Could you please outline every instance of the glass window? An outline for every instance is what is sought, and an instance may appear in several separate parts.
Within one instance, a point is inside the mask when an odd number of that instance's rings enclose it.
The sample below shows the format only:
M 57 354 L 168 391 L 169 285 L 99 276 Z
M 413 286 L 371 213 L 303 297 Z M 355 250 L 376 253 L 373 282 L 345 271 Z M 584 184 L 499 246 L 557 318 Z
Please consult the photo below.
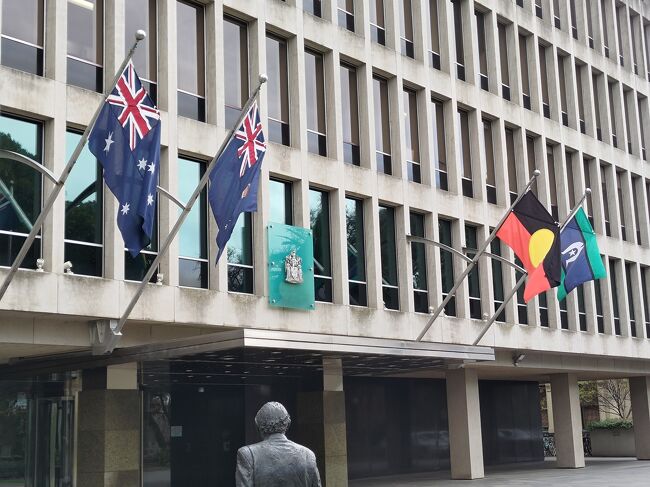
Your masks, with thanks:
M 575 205 L 575 183 L 573 171 L 573 157 L 577 155 L 567 150 L 565 153 L 566 168 L 567 184 L 569 204 L 569 208 L 573 208 Z
M 372 41 L 385 46 L 385 29 L 384 6 L 384 0 L 369 0 L 371 36 Z
M 610 114 L 610 121 L 611 129 L 612 145 L 617 148 L 618 148 L 616 117 L 615 104 L 618 105 L 618 100 L 615 99 L 615 95 L 618 95 L 618 89 L 615 88 L 615 83 L 611 82 L 613 83 L 608 83 L 609 104 Z M 614 90 L 616 89 L 616 93 Z
M 505 127 L 506 152 L 509 192 L 511 203 L 513 203 L 517 197 L 518 193 L 517 184 L 517 169 L 515 159 L 514 132 L 512 129 Z
M 460 0 L 452 0 L 453 7 L 454 23 L 455 44 L 456 54 L 457 78 L 464 81 L 465 79 L 464 45 L 463 36 L 463 31 L 462 8 Z
M 538 301 L 540 324 L 540 326 L 549 327 L 548 301 L 547 294 L 543 293 L 537 296 Z
M 614 334 L 620 336 L 621 334 L 621 325 L 619 303 L 617 276 L 616 268 L 617 264 L 616 259 L 609 258 L 609 265 L 608 278 L 611 287 L 612 309 L 614 324 Z
M 571 25 L 572 34 L 573 38 L 578 39 L 577 17 L 575 0 L 569 0 L 570 9 Z
M 245 212 L 240 215 L 234 229 L 231 237 L 227 245 L 228 271 L 228 290 L 234 292 L 252 294 L 254 291 L 253 275 L 254 271 L 253 258 L 252 213 Z
M 578 307 L 579 331 L 588 331 L 587 326 L 587 318 L 585 300 L 584 292 L 584 288 L 581 284 L 576 290 L 577 293 Z
M 560 328 L 568 331 L 569 327 L 567 300 L 565 299 L 561 301 L 560 300 L 559 305 Z
M 68 0 L 67 24 L 75 28 L 67 28 L 67 83 L 98 92 L 103 92 L 103 0 Z
M 269 222 L 279 223 L 287 225 L 293 225 L 292 204 L 292 183 L 276 179 L 269 179 L 269 190 L 270 209 L 269 218 Z
M 331 252 L 329 198 L 328 192 L 310 189 L 310 227 L 313 233 L 315 297 L 316 301 L 328 302 L 332 302 L 333 297 L 332 288 L 332 275 Z
M 322 17 L 322 0 L 303 0 L 303 7 L 305 11 L 317 17 Z
M 246 24 L 224 16 L 223 28 L 224 50 L 224 86 L 225 120 L 226 128 L 233 128 L 238 120 L 242 108 L 246 103 L 249 97 L 248 50 L 247 28 Z
M 637 337 L 636 328 L 636 320 L 634 304 L 633 294 L 635 290 L 632 285 L 632 275 L 636 270 L 634 264 L 627 262 L 625 263 L 626 283 L 628 298 L 628 311 L 629 315 L 630 335 L 633 337 Z
M 586 127 L 585 123 L 583 89 L 582 73 L 584 66 L 576 63 L 575 65 L 576 79 L 576 87 L 578 107 L 579 124 L 579 128 L 582 134 L 586 133 Z
M 307 107 L 307 127 L 308 149 L 311 153 L 323 156 L 327 156 L 326 129 L 325 98 L 323 57 L 322 54 L 309 50 L 305 50 L 305 75 Z
M 414 59 L 413 29 L 412 0 L 401 0 L 401 6 L 399 7 L 401 34 L 400 38 L 401 44 L 401 54 Z
M 632 135 L 630 121 L 628 106 L 628 101 L 633 95 L 632 90 L 627 90 L 623 89 L 623 101 L 622 105 L 625 124 L 627 145 L 627 150 L 629 154 L 633 153 Z
M 10 266 L 18 253 L 41 210 L 42 177 L 39 172 L 24 165 L 10 160 L 0 159 L 0 266 Z M 37 162 L 42 164 L 42 125 L 36 122 L 15 118 L 2 114 L 0 118 L 0 148 L 16 152 L 31 158 Z M 41 254 L 40 236 L 38 236 L 25 258 L 21 267 L 35 269 L 37 260 Z
M 470 311 L 470 317 L 474 319 L 482 319 L 480 287 L 480 276 L 479 274 L 481 265 L 479 263 L 471 270 L 468 276 L 469 305 Z M 470 225 L 465 225 L 465 234 L 466 248 L 475 250 L 478 248 L 477 235 L 477 227 Z
M 354 0 L 338 0 L 338 25 L 345 28 L 353 33 L 355 31 L 354 22 Z
M 204 10 L 202 6 L 184 2 L 177 0 L 177 69 L 178 91 L 178 115 L 205 122 L 205 67 Z
M 568 126 L 567 98 L 567 89 L 566 84 L 571 80 L 568 80 L 565 74 L 565 63 L 568 57 L 558 56 L 558 78 L 560 89 L 560 100 L 562 123 L 564 126 Z
M 2 65 L 39 75 L 43 75 L 44 15 L 44 0 L 5 0 L 1 5 L 0 15 L 2 22 L 0 33 L 0 61 Z
M 268 116 L 268 136 L 270 141 L 286 145 L 290 145 L 288 73 L 287 40 L 267 34 L 266 41 L 267 70 L 268 82 L 266 83 Z
M 65 252 L 64 260 L 72 262 L 74 274 L 102 276 L 103 266 L 103 180 L 101 166 L 86 145 L 82 151 L 65 184 Z M 81 134 L 73 131 L 68 131 L 66 135 L 66 161 L 70 158 L 81 138 Z
M 429 0 L 430 26 L 430 61 L 433 68 L 437 69 L 441 69 L 440 50 L 439 28 L 438 11 L 438 0 Z
M 477 26 L 477 43 L 479 59 L 479 74 L 478 79 L 481 89 L 488 91 L 489 89 L 488 68 L 487 63 L 486 40 L 485 25 L 485 15 L 481 12 L 475 11 L 475 14 Z
M 602 141 L 602 130 L 600 110 L 599 103 L 599 88 L 598 79 L 596 74 L 592 74 L 593 96 L 593 103 L 594 111 L 596 126 L 596 136 L 599 141 Z
M 648 99 L 644 98 L 638 97 L 637 101 L 639 118 L 640 141 L 641 147 L 641 159 L 648 161 L 648 157 L 646 149 L 647 145 L 647 136 L 645 132 L 645 127 L 648 126 L 648 117 L 650 116 L 650 112 L 648 110 Z
M 603 41 L 605 56 L 609 57 L 609 50 L 608 27 L 608 11 L 607 7 L 606 0 L 601 0 L 601 10 L 602 14 L 601 16 Z
M 648 293 L 647 280 L 647 275 L 649 268 L 645 266 L 641 266 L 640 272 L 641 276 L 641 299 L 643 307 L 644 313 L 644 325 L 646 336 L 646 338 L 650 338 L 650 306 Z
M 435 169 L 436 188 L 444 190 L 448 190 L 448 178 L 446 156 L 446 143 L 445 132 L 444 109 L 442 102 L 432 99 L 433 117 L 433 122 L 435 135 L 434 140 L 434 154 L 433 156 Z
M 592 188 L 591 183 L 591 170 L 590 172 L 591 160 L 585 156 L 583 159 L 583 168 L 585 184 L 585 188 Z M 592 194 L 589 193 L 586 198 L 586 209 L 587 215 L 592 227 L 594 227 Z
M 602 299 L 602 292 L 603 292 L 600 280 L 594 280 L 595 294 L 595 298 L 597 321 L 597 332 L 602 334 L 604 331 L 604 319 Z
M 605 231 L 607 236 L 611 236 L 610 215 L 609 209 L 609 205 L 608 190 L 606 169 L 604 165 L 600 167 L 601 175 L 601 191 L 603 207 L 603 211 L 605 223 Z
M 200 288 L 208 288 L 208 256 L 207 201 L 207 189 L 204 189 L 185 220 L 180 230 L 179 237 L 179 282 L 180 286 Z M 178 157 L 178 196 L 181 201 L 188 201 L 198 184 L 205 171 L 205 163 L 182 157 Z
M 455 278 L 454 276 L 453 255 L 450 251 L 441 249 L 440 252 L 440 269 L 442 289 L 442 299 L 444 300 L 453 286 Z M 452 247 L 452 222 L 444 219 L 439 219 L 439 239 L 440 243 Z M 453 296 L 445 306 L 444 313 L 449 316 L 456 316 L 455 296 Z
M 593 2 L 586 0 L 586 23 L 587 28 L 588 44 L 590 48 L 594 49 L 593 25 L 593 15 L 592 10 L 594 7 Z M 597 9 L 597 3 L 596 6 Z
M 405 141 L 407 164 L 408 180 L 421 184 L 421 172 L 419 146 L 418 115 L 417 104 L 417 95 L 415 91 L 404 88 L 403 93 L 404 113 Z
M 429 313 L 426 249 L 425 244 L 421 242 L 411 242 L 411 251 L 413 279 L 414 303 L 414 312 Z M 412 212 L 410 214 L 410 231 L 411 235 L 419 237 L 425 237 L 425 215 Z
M 509 67 L 508 59 L 507 38 L 507 25 L 498 22 L 499 51 L 500 55 L 500 69 L 502 88 L 502 95 L 505 100 L 510 100 L 510 90 Z
M 367 306 L 367 285 L 365 267 L 364 219 L 363 212 L 363 201 L 347 197 L 346 200 L 346 223 L 349 295 L 350 305 Z
M 536 167 L 535 139 L 531 136 L 526 136 L 526 141 L 527 163 L 528 167 L 529 177 L 533 177 L 532 176 Z M 536 182 L 531 186 L 531 191 L 537 196 L 537 184 Z
M 620 171 L 616 171 L 616 181 L 617 189 L 618 205 L 620 226 L 621 238 L 624 240 L 628 240 L 626 230 L 625 207 L 624 209 L 626 203 L 623 197 L 622 178 L 625 177 L 624 173 Z
M 538 49 L 539 53 L 540 77 L 541 90 L 543 110 L 543 115 L 547 118 L 551 118 L 550 107 L 549 94 L 548 83 L 549 85 L 547 70 L 546 47 L 540 44 Z
M 395 213 L 394 208 L 380 205 L 379 210 L 380 236 L 381 263 L 382 275 L 382 290 L 384 309 L 399 310 L 399 296 L 397 266 L 396 241 L 395 236 Z
M 531 110 L 530 83 L 527 50 L 527 38 L 519 33 L 518 37 L 519 41 L 520 65 L 522 85 L 522 101 L 524 108 Z
M 547 144 L 546 152 L 547 151 L 548 176 L 550 199 L 551 209 L 551 213 L 556 222 L 559 218 L 558 204 L 556 175 L 554 157 L 554 147 Z
M 554 24 L 556 28 L 561 29 L 560 8 L 559 4 L 559 0 L 553 0 L 553 8 L 554 20 Z
M 354 165 L 360 165 L 359 130 L 359 112 L 358 107 L 357 74 L 355 67 L 345 64 L 340 65 L 341 96 L 343 131 L 343 153 L 345 162 Z
M 486 163 L 486 184 L 487 200 L 489 203 L 496 204 L 497 202 L 496 176 L 495 169 L 492 129 L 492 122 L 485 119 L 483 121 L 483 156 Z
M 155 102 L 157 95 L 156 85 L 157 75 L 157 18 L 156 0 L 125 0 L 125 50 L 128 51 L 133 44 L 135 32 L 140 29 L 146 30 L 147 37 L 141 41 L 132 58 L 136 70 L 145 88 Z
M 389 106 L 388 84 L 387 80 L 374 76 L 373 81 L 374 111 L 375 123 L 375 135 L 376 155 L 377 171 L 386 174 L 392 174 L 391 151 L 390 126 L 389 115 L 390 115 Z
M 473 191 L 472 168 L 468 114 L 465 110 L 458 110 L 458 124 L 460 132 L 460 137 L 457 137 L 457 148 L 458 156 L 461 160 L 462 176 L 462 192 L 464 196 L 472 198 L 474 195 Z
M 141 251 L 135 258 L 125 249 L 125 279 L 132 281 L 141 281 L 144 277 L 157 255 L 158 251 L 158 229 L 159 207 L 157 207 L 152 232 L 152 238 L 150 244 Z M 152 276 L 149 282 L 156 283 L 159 269 Z
M 525 286 L 521 286 L 517 291 L 517 318 L 519 324 L 524 325 L 528 324 L 528 316 L 527 305 L 524 299 Z M 520 271 L 515 271 L 515 282 L 519 281 L 523 275 Z M 515 256 L 515 262 L 518 266 L 523 267 L 523 265 L 519 258 Z
M 632 212 L 635 224 L 636 242 L 638 246 L 642 244 L 641 238 L 641 234 L 639 208 L 639 203 L 637 186 L 641 185 L 640 184 L 640 178 L 637 176 L 632 176 L 631 186 L 632 190 Z
M 502 304 L 504 300 L 503 270 L 501 262 L 497 259 L 491 259 L 492 275 L 492 281 L 494 297 L 494 311 L 495 313 Z M 494 239 L 490 245 L 490 252 L 495 255 L 500 256 L 501 254 L 501 245 L 499 239 Z M 497 316 L 496 321 L 501 322 L 506 322 L 505 311 L 503 311 Z

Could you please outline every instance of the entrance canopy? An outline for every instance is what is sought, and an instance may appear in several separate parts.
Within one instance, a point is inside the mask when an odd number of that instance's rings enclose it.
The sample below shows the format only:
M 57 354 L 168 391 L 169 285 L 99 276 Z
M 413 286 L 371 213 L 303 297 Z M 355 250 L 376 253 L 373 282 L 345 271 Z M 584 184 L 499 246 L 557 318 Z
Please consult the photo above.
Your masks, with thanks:
M 157 343 L 118 349 L 108 356 L 93 356 L 90 351 L 77 352 L 16 361 L 0 368 L 0 377 L 8 375 L 34 375 L 46 372 L 84 369 L 131 362 L 144 362 L 195 361 L 211 363 L 215 367 L 231 368 L 235 363 L 240 367 L 267 367 L 267 372 L 276 374 L 297 367 L 316 370 L 322 366 L 322 359 L 338 358 L 342 360 L 345 375 L 386 375 L 421 370 L 459 366 L 465 363 L 495 360 L 494 351 L 491 347 L 447 344 L 378 338 L 253 329 L 238 329 Z

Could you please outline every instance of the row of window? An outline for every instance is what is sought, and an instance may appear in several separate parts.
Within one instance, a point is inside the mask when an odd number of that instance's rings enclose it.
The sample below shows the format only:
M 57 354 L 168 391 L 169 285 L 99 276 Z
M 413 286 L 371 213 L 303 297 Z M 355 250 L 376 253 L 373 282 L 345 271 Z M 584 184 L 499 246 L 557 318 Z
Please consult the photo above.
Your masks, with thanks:
M 65 259 L 72 261 L 75 274 L 103 276 L 103 187 L 100 167 L 86 147 L 69 177 L 65 192 Z M 10 161 L 0 160 L 0 265 L 9 265 L 17 253 L 40 210 L 42 179 L 36 171 Z M 184 224 L 179 235 L 179 285 L 207 289 L 209 252 L 207 199 L 204 193 Z M 330 193 L 318 188 L 309 188 L 309 222 L 313 234 L 314 254 L 315 298 L 323 302 L 333 302 L 333 270 L 331 244 Z M 368 306 L 364 217 L 371 209 L 363 199 L 349 196 L 345 198 L 345 218 L 349 303 L 358 306 Z M 636 320 L 642 305 L 646 322 L 650 320 L 647 309 L 646 276 L 650 268 L 642 267 L 639 278 L 636 263 L 624 262 L 625 277 L 630 306 L 622 319 L 620 307 L 622 281 L 619 261 L 610 258 L 608 262 L 612 301 L 613 334 L 628 334 L 622 322 L 630 323 L 629 334 L 636 336 Z M 378 208 L 382 293 L 383 306 L 388 309 L 400 310 L 400 289 L 396 237 L 396 207 L 380 204 Z M 254 293 L 253 245 L 260 239 L 253 237 L 253 215 L 244 213 L 238 222 L 227 249 L 229 291 Z M 42 162 L 42 125 L 37 122 L 0 114 L 0 148 L 15 151 Z M 469 317 L 477 319 L 497 309 L 504 299 L 503 264 L 495 260 L 491 263 L 494 310 L 485 310 L 481 294 L 480 275 L 483 263 L 471 272 L 468 278 Z M 430 305 L 430 264 L 425 244 L 415 242 L 411 244 L 413 299 L 415 312 L 427 313 Z M 270 207 L 269 222 L 293 224 L 293 183 L 273 177 L 268 183 Z M 200 179 L 205 167 L 203 162 L 178 155 L 179 198 L 187 199 Z M 602 180 L 602 200 L 606 234 L 610 234 L 607 192 L 612 168 L 586 158 L 583 162 L 585 186 L 589 185 L 593 176 Z M 152 244 L 135 259 L 125 252 L 125 279 L 138 280 L 144 276 L 157 252 L 157 230 Z M 454 283 L 454 262 L 451 252 L 440 250 L 439 262 L 441 287 L 444 297 Z M 438 241 L 458 248 L 459 229 L 457 220 L 438 217 Z M 639 187 L 645 184 L 646 198 L 650 203 L 650 181 L 643 182 L 641 176 L 632 176 L 631 207 L 634 215 L 637 243 L 641 243 L 638 211 L 642 202 L 637 200 Z M 428 238 L 427 214 L 412 211 L 408 214 L 410 234 Z M 464 224 L 464 248 L 475 249 L 485 236 L 481 226 Z M 595 306 L 599 332 L 605 332 L 601 283 L 596 283 Z M 522 324 L 528 323 L 531 308 L 523 303 L 523 291 L 518 294 L 517 321 Z M 580 328 L 586 330 L 585 288 L 577 291 Z M 547 295 L 538 298 L 539 322 L 543 327 L 549 324 Z M 40 238 L 32 246 L 24 265 L 32 268 L 41 253 Z M 69 156 L 81 136 L 77 131 L 67 131 L 66 147 Z M 616 172 L 617 200 L 623 202 L 625 173 Z M 567 182 L 570 188 L 580 185 L 573 180 L 573 168 L 578 161 L 568 159 Z M 568 328 L 568 312 L 564 301 L 560 306 L 561 328 Z M 456 300 L 452 298 L 445 310 L 448 316 L 457 316 Z M 547 153 L 549 167 L 554 175 L 553 149 L 549 146 Z M 621 237 L 625 239 L 625 212 L 620 210 Z M 500 256 L 502 246 L 495 240 L 491 252 Z M 587 212 L 593 222 L 591 195 L 587 201 Z M 640 286 L 642 290 L 641 299 L 632 291 Z M 506 321 L 502 314 L 498 321 Z
M 514 25 L 498 19 L 497 30 L 502 96 L 509 100 L 511 96 L 511 62 L 518 44 L 521 82 L 521 102 L 524 107 L 540 111 L 546 116 L 646 159 L 647 131 L 650 127 L 650 114 L 646 97 L 543 41 L 522 30 L 515 32 Z M 205 20 L 202 6 L 178 0 L 176 4 L 177 18 L 178 114 L 205 122 Z M 79 2 L 70 0 L 68 4 L 68 24 L 76 27 L 68 30 L 68 83 L 100 91 L 103 86 L 102 60 L 103 56 L 103 8 L 101 0 Z M 39 74 L 43 72 L 43 0 L 30 0 L 24 3 L 4 2 L 2 13 L 2 63 Z M 226 15 L 223 24 L 225 118 L 227 126 L 232 126 L 250 91 L 247 24 Z M 290 130 L 288 40 L 269 32 L 266 42 L 268 93 L 269 140 L 286 145 L 292 145 Z M 323 53 L 309 48 L 304 52 L 308 151 L 319 155 L 328 156 L 326 72 Z M 155 100 L 157 64 L 156 21 L 156 0 L 125 0 L 125 45 L 130 47 L 132 33 L 137 27 L 148 26 L 149 34 L 133 57 L 137 69 Z M 360 165 L 358 66 L 351 60 L 340 65 L 344 161 Z M 391 141 L 389 79 L 376 74 L 373 78 L 377 169 L 392 175 Z M 421 182 L 417 103 L 417 89 L 404 85 L 402 94 L 405 117 L 406 162 L 409 180 Z M 488 91 L 489 85 L 485 12 L 476 9 L 480 85 Z M 452 1 L 457 32 L 456 39 L 458 75 L 464 79 L 463 20 L 461 9 L 464 1 Z M 412 45 L 412 27 L 411 0 L 401 0 L 404 8 L 400 9 L 405 45 Z M 383 25 L 383 1 L 372 0 L 370 15 L 372 26 Z M 348 17 L 354 13 L 354 2 L 339 0 L 339 9 Z M 432 25 L 437 25 L 438 7 L 437 0 L 430 2 Z M 539 63 L 539 88 L 528 72 L 536 72 L 535 58 Z M 313 5 L 306 1 L 305 7 L 313 13 L 321 10 Z M 432 46 L 439 46 L 437 29 L 432 35 Z M 559 93 L 553 88 L 555 79 L 559 79 Z M 645 30 L 650 37 L 650 26 L 644 25 Z M 585 10 L 591 13 L 592 5 Z

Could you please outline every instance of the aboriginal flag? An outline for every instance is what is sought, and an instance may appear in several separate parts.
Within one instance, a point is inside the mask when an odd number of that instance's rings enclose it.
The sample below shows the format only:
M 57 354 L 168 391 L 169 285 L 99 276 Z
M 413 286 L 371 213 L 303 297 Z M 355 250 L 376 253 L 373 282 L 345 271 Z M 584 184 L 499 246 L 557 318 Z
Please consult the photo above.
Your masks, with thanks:
M 511 248 L 521 261 L 528 274 L 527 280 L 524 292 L 524 298 L 526 302 L 541 293 L 559 285 L 561 280 L 561 260 L 559 230 L 558 225 L 532 192 L 527 192 L 514 207 L 497 233 L 498 237 Z

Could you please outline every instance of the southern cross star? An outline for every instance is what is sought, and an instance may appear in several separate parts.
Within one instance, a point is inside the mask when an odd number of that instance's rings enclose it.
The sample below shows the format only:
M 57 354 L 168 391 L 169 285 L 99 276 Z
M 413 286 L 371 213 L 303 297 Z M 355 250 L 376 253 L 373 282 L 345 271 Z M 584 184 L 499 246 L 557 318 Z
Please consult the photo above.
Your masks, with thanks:
M 155 169 L 155 163 L 152 162 L 149 166 L 148 164 L 148 171 L 153 174 Z
M 152 194 L 148 194 L 147 199 L 147 205 L 149 206 L 153 204 L 154 200 L 153 196 Z
M 147 160 L 143 157 L 142 159 L 138 161 L 138 169 L 141 170 L 145 170 L 147 165 Z
M 129 203 L 125 203 L 122 207 L 121 211 L 122 215 L 127 215 L 130 209 L 130 205 Z
M 112 139 L 113 132 L 110 132 L 108 136 L 109 137 L 105 139 L 105 143 L 106 143 L 104 150 L 107 154 L 108 153 L 110 149 L 110 147 L 114 142 Z

